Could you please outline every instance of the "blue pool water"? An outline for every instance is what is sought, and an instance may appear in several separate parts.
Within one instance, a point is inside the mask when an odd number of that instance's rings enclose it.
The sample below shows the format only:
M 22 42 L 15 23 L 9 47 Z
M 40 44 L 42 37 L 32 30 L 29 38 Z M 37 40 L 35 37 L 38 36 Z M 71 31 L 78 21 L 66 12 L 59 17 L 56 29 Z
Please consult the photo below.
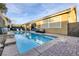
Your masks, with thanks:
M 20 53 L 24 53 L 28 51 L 33 48 L 43 44 L 49 41 L 54 39 L 56 37 L 50 36 L 48 36 L 43 34 L 29 33 L 17 33 L 19 32 L 15 33 L 15 35 L 17 47 Z

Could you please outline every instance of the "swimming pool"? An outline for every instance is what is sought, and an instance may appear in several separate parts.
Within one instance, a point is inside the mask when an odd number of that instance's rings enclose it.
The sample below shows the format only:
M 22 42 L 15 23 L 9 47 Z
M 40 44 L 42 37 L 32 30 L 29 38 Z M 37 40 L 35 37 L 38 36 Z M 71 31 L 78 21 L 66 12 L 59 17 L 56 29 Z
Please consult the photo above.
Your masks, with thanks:
M 25 33 L 20 33 L 16 32 L 15 35 L 17 48 L 18 48 L 19 53 L 25 53 L 31 49 L 41 45 L 47 42 L 49 42 L 49 41 L 54 39 L 55 37 L 42 34 L 30 33 L 29 32 Z

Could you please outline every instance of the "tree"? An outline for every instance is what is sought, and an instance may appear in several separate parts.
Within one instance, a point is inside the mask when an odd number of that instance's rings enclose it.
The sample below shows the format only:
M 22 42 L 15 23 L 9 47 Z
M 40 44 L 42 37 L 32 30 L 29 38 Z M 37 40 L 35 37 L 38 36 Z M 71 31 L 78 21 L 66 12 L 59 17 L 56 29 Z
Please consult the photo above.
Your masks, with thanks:
M 8 22 L 11 23 L 11 20 L 7 17 L 5 17 Z
M 0 11 L 1 13 L 5 13 L 6 15 L 7 9 L 6 4 L 2 3 L 0 3 Z

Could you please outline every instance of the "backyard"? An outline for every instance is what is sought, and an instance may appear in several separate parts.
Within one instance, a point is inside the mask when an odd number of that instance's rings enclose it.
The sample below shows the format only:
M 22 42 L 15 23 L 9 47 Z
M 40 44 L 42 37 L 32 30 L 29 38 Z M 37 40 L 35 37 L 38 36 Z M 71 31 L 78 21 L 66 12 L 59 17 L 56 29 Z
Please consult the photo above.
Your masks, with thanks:
M 12 4 L 6 3 L 7 4 L 3 3 L 0 3 L 0 56 L 79 56 L 79 20 L 78 18 L 79 14 L 78 16 L 79 11 L 77 11 L 79 6 L 76 3 L 76 6 L 70 7 L 74 4 L 70 3 L 69 4 L 63 3 L 53 5 L 55 4 L 51 3 L 53 4 L 42 4 L 44 3 L 37 4 L 39 3 L 35 4 L 36 3 L 32 4 L 26 4 L 28 3 L 23 4 L 19 3 L 21 4 L 15 3 L 17 4 L 11 3 Z M 34 10 L 38 10 L 38 12 L 36 11 Z M 37 20 L 32 20 L 35 19 Z M 12 7 L 14 8 L 11 8 Z M 54 7 L 56 8 L 53 8 Z M 63 8 L 60 8 L 61 7 Z

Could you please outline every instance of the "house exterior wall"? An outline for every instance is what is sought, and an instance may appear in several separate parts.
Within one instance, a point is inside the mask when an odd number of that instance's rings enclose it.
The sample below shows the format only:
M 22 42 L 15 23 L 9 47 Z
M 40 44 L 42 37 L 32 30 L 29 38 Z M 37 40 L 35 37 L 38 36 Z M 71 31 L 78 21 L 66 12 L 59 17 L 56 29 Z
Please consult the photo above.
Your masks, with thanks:
M 49 28 L 45 29 L 47 33 L 51 33 L 60 34 L 67 34 L 67 22 L 68 24 L 67 19 L 67 14 L 62 14 L 64 15 L 59 15 L 57 16 L 61 16 L 61 23 L 60 21 L 61 25 L 61 28 Z M 58 23 L 59 23 L 57 19 L 56 21 Z M 52 20 L 53 20 L 53 19 L 52 18 Z
M 71 8 L 71 11 L 68 18 L 68 35 L 74 34 L 73 33 L 74 30 L 77 26 L 77 15 L 76 8 Z
M 48 33 L 50 33 L 54 34 L 52 33 L 57 34 L 61 34 L 68 35 L 71 30 L 73 30 L 73 28 L 75 28 L 77 20 L 76 9 L 75 7 L 71 8 L 70 8 L 61 12 L 51 15 L 47 16 L 44 18 L 42 18 L 36 21 L 32 21 L 31 23 L 34 22 L 32 23 L 36 23 L 38 29 L 39 28 L 46 29 L 44 30 Z M 75 23 L 75 25 L 73 24 L 70 23 Z M 46 24 L 49 23 L 48 25 Z M 59 17 L 61 18 L 58 18 Z M 51 23 L 51 24 L 50 25 L 50 23 Z M 31 24 L 30 23 L 30 25 L 31 25 Z M 29 27 L 30 29 L 30 26 Z M 46 28 L 46 26 L 47 26 L 47 27 Z
M 53 17 L 44 20 L 49 20 L 50 22 L 53 23 L 53 20 L 55 23 L 61 23 L 61 26 L 60 26 L 61 28 L 58 27 L 58 28 L 56 27 L 56 28 L 53 27 L 52 29 L 52 25 L 51 28 L 42 28 L 45 29 L 46 32 L 48 33 L 55 33 L 55 34 L 65 34 L 65 35 L 67 34 L 67 24 L 68 24 L 68 22 L 67 19 L 69 18 L 67 16 L 69 15 L 67 13 L 63 14 Z M 37 24 L 37 27 L 41 28 L 43 26 L 44 22 L 43 20 L 40 20 L 40 21 L 35 22 Z M 60 20 L 55 20 L 55 18 L 57 18 L 59 16 L 61 17 L 61 21 Z M 51 25 L 51 24 L 50 24 Z M 40 27 L 39 27 L 40 26 Z

